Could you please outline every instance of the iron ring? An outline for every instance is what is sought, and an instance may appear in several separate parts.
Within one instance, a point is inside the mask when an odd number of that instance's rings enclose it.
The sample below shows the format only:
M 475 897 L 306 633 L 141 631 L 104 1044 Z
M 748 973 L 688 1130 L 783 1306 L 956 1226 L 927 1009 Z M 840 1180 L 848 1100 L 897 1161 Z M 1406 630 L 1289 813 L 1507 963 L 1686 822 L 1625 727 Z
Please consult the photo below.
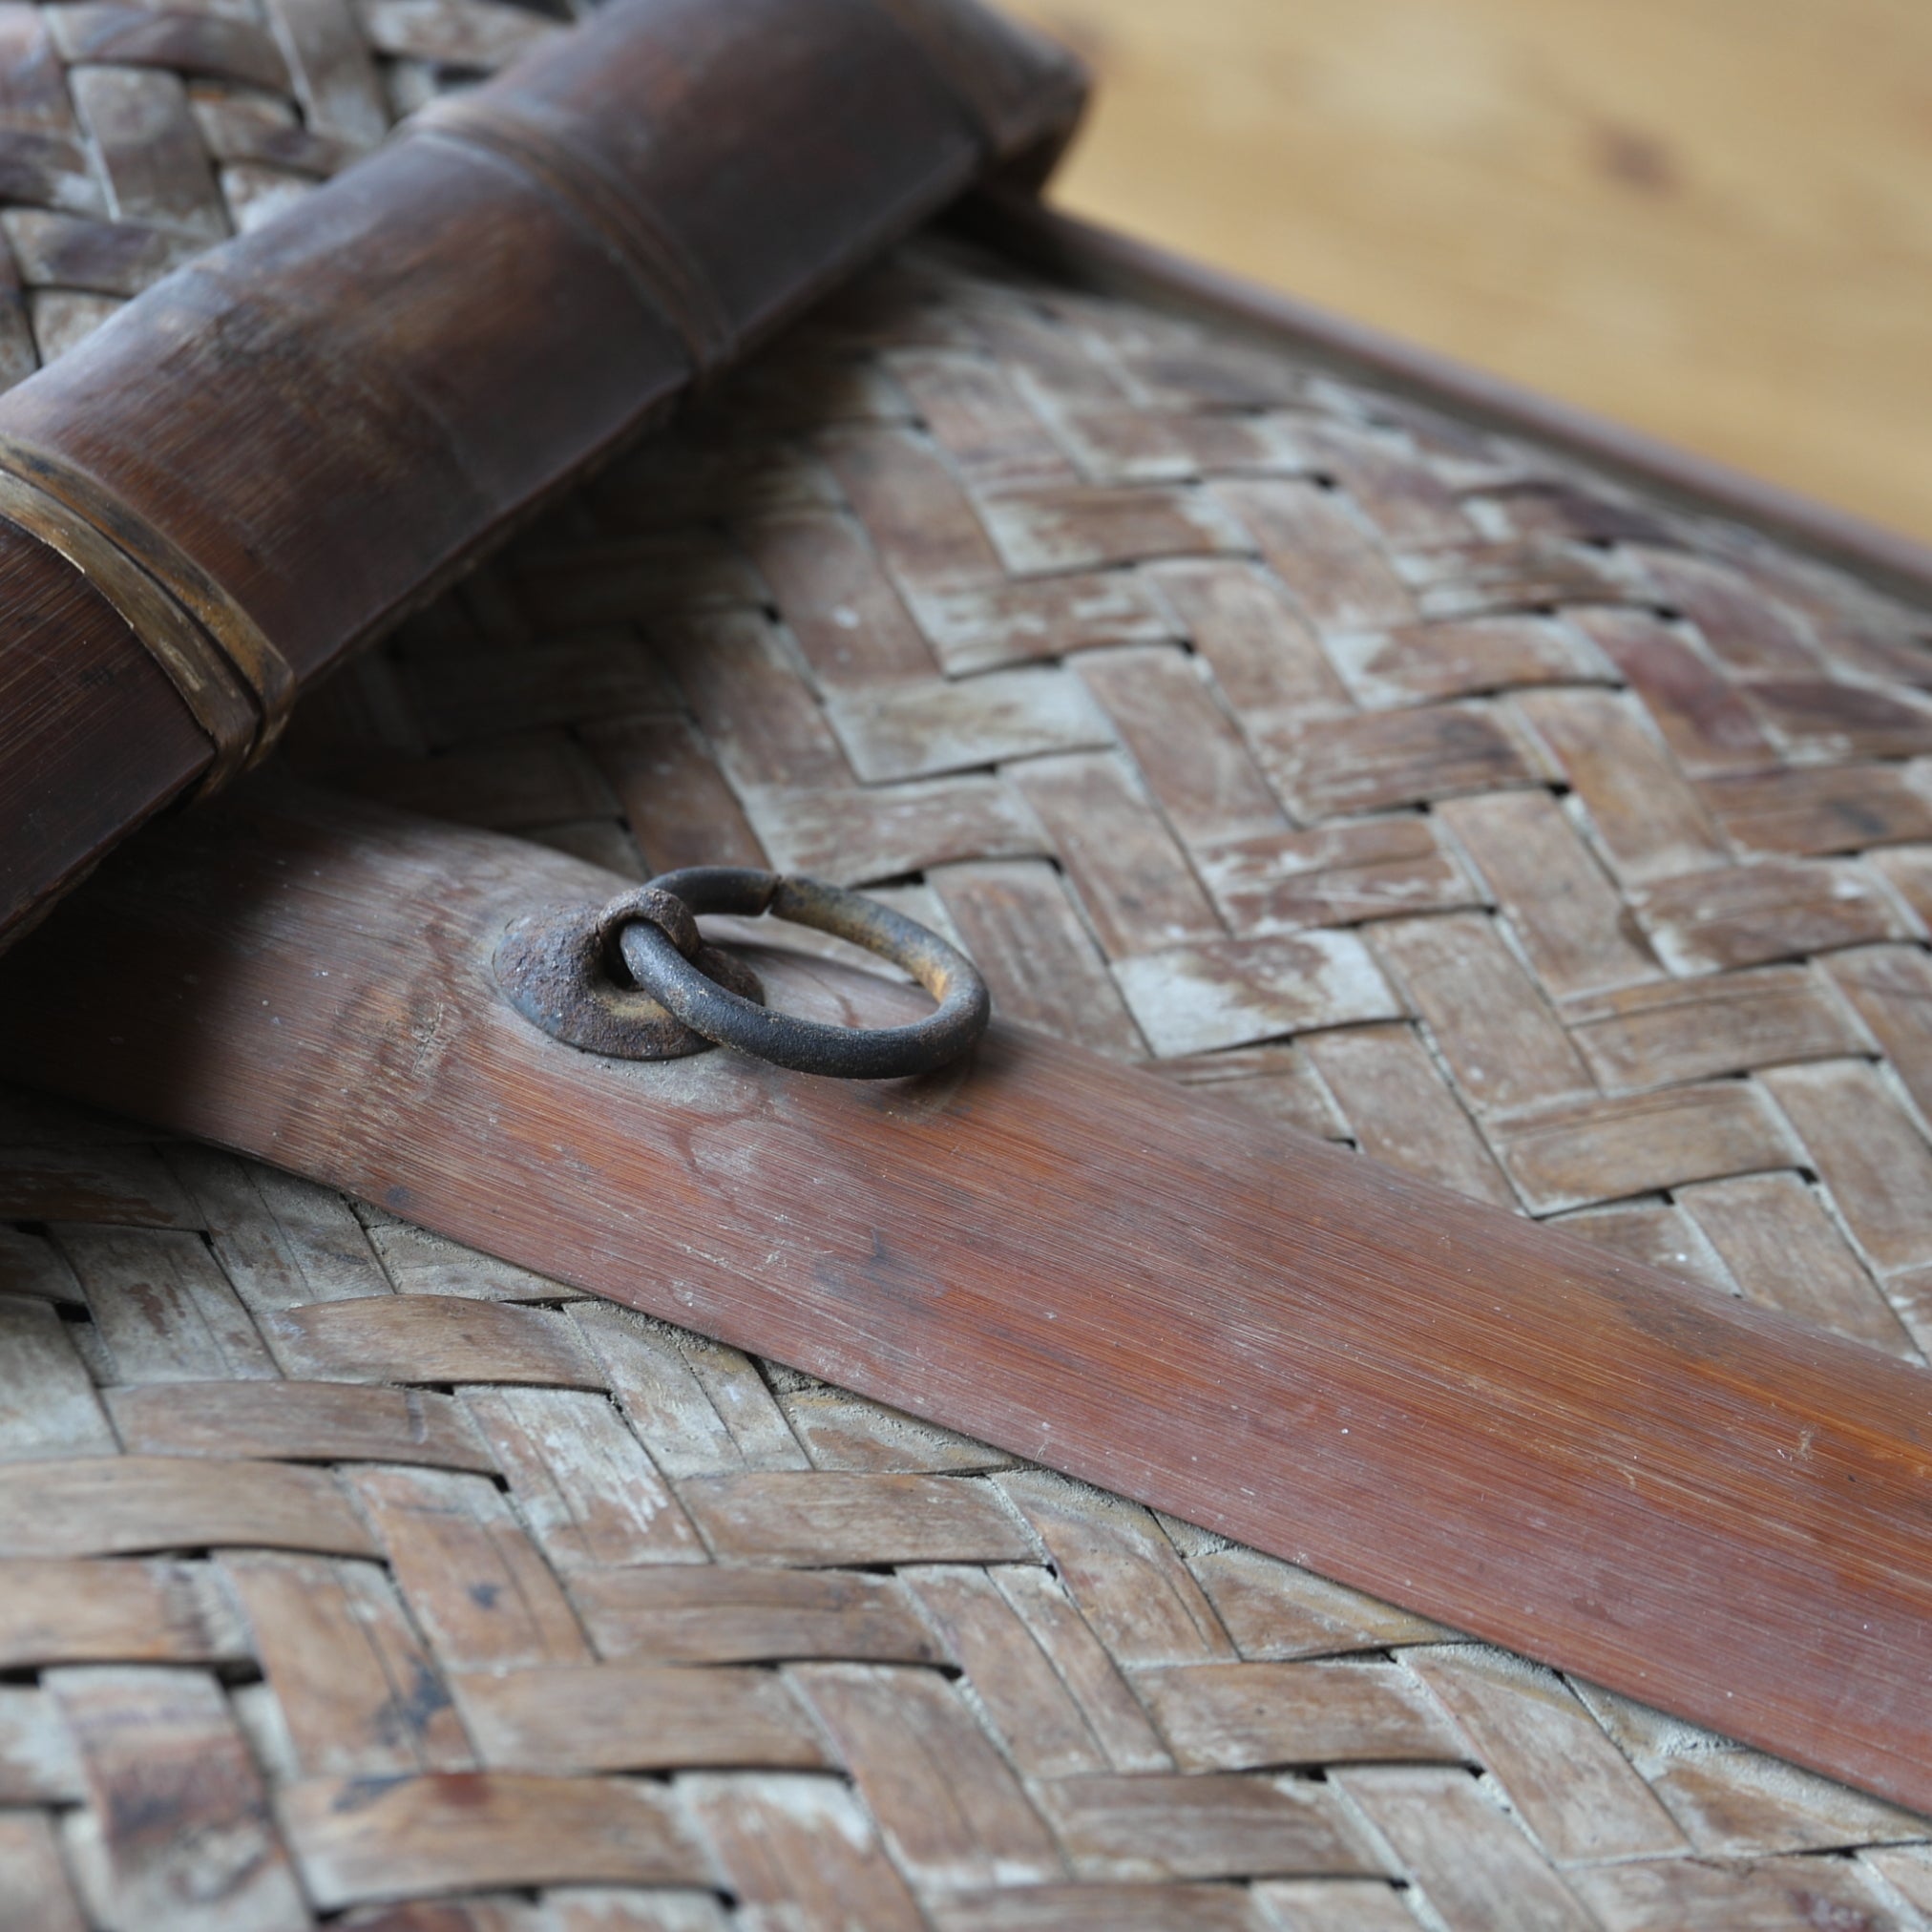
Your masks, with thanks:
M 621 928 L 619 950 L 632 978 L 683 1025 L 716 1044 L 730 1046 L 793 1071 L 850 1079 L 881 1080 L 927 1073 L 963 1055 L 983 1033 L 991 1014 L 990 997 L 981 976 L 963 954 L 925 927 L 857 892 L 811 879 L 747 868 L 698 867 L 661 874 L 644 888 L 681 899 L 693 914 L 768 914 L 846 939 L 905 969 L 938 1003 L 935 1012 L 914 1022 L 879 1029 L 850 1028 L 803 1018 L 756 1004 L 704 975 L 688 962 L 663 928 L 644 917 Z
M 765 997 L 757 976 L 744 962 L 702 941 L 688 909 L 678 899 L 646 888 L 629 890 L 602 907 L 553 906 L 514 920 L 501 937 L 492 963 L 500 988 L 525 1018 L 566 1045 L 605 1057 L 643 1060 L 680 1058 L 707 1050 L 712 1042 L 682 1024 L 647 992 L 622 980 L 617 936 L 639 920 L 662 920 L 669 933 L 665 945 L 690 949 L 691 972 L 714 976 L 748 1003 Z

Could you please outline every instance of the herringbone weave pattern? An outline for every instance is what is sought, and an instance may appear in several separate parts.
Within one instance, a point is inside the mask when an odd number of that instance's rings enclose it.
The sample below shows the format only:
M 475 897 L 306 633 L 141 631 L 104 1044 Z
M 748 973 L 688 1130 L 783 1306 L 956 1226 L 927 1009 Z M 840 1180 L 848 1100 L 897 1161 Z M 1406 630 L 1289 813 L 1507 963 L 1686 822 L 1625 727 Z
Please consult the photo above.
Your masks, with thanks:
M 0 388 L 61 354 L 149 284 L 217 242 L 265 220 L 379 143 L 396 120 L 439 92 L 484 76 L 562 24 L 548 11 L 500 0 L 213 0 L 163 10 L 102 0 L 36 6 L 0 3 Z
M 1932 1327 L 1926 928 L 1932 893 L 1932 651 L 1915 616 L 1732 532 L 1662 515 L 1563 463 L 1145 311 L 1092 300 L 931 245 L 906 252 L 711 402 L 678 439 L 617 470 L 305 707 L 289 752 L 311 772 L 403 804 L 549 840 L 632 874 L 696 860 L 767 862 L 876 886 L 968 943 L 1007 1012 L 1665 1265 L 1916 1358 Z M 5 1331 L 0 1362 L 0 1923 L 280 1928 L 327 1915 L 415 1932 L 1045 1932 L 1922 1927 L 1932 1911 L 1932 1827 L 1143 1510 L 473 1254 L 262 1167 L 15 1098 L 0 1116 Z

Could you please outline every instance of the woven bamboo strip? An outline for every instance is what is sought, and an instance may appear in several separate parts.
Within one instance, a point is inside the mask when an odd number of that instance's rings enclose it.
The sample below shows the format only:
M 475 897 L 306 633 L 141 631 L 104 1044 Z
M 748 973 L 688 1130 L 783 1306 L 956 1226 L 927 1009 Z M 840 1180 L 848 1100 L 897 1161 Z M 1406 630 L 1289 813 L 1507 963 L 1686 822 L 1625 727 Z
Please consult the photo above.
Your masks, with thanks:
M 905 254 L 717 399 L 674 445 L 634 460 L 319 698 L 290 751 L 308 769 L 374 795 L 531 834 L 632 873 L 699 856 L 811 865 L 956 926 L 1013 1012 L 1665 1265 L 1921 1360 L 1923 907 L 1932 828 L 1920 618 L 1724 529 L 1666 518 L 1569 467 L 1173 325 L 930 246 Z M 22 1780 L 14 1882 L 64 1870 L 93 1922 L 189 1923 L 217 1880 L 188 1845 L 264 1816 L 220 1894 L 242 1924 L 454 1893 L 395 1926 L 760 1925 L 782 1900 L 798 1922 L 974 1926 L 1920 1924 L 1932 1835 L 1922 1821 L 850 1396 L 597 1304 L 261 1168 L 20 1101 L 8 1124 L 9 1256 L 21 1333 L 11 1580 Z M 148 1837 L 115 1838 L 116 1778 L 168 1794 Z
M 960 934 L 1018 1016 L 1916 1361 L 1927 1342 L 1926 923 L 1932 914 L 1931 658 L 1924 618 L 1729 529 L 1665 514 L 1566 462 L 1216 338 L 932 246 L 905 254 L 719 396 L 676 444 L 635 459 L 316 699 L 290 752 L 307 769 L 375 796 L 525 833 L 635 873 L 701 857 L 805 866 L 860 882 Z M 690 1335 L 636 1319 L 264 1169 L 38 1102 L 4 1101 L 6 1567 L 1 1573 L 0 1922 L 54 1926 L 302 1925 L 317 1909 L 411 1932 L 828 1926 L 1252 1928 L 1919 1926 L 1932 1908 L 1932 1827 L 1292 1570 Z

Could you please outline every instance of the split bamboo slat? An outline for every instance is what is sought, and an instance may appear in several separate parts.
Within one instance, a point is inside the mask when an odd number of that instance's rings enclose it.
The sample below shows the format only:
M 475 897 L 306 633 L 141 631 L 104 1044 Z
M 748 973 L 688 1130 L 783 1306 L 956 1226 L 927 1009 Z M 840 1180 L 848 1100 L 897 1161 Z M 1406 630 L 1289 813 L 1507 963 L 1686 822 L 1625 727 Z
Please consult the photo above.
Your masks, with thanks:
M 1931 1345 L 1932 631 L 1923 614 L 1728 525 L 1660 508 L 1575 462 L 1146 304 L 1102 299 L 935 235 L 904 249 L 306 702 L 283 754 L 303 773 L 373 799 L 538 840 L 630 876 L 698 860 L 779 865 L 873 888 L 969 947 L 1005 1015 L 1915 1364 Z M 0 1126 L 0 1924 L 51 1932 L 278 1932 L 324 1921 L 391 1932 L 1310 1932 L 1922 1931 L 1932 1919 L 1932 1824 L 1233 1544 L 422 1231 L 376 1207 L 124 1122 L 10 1090 Z M 207 41 L 290 43 L 280 13 L 155 16 L 92 6 L 13 10 L 17 153 L 52 157 L 0 216 L 27 288 L 15 353 L 56 351 L 96 316 L 85 276 L 32 250 L 102 164 L 52 104 L 162 74 L 231 209 L 302 181 L 324 89 L 207 74 Z M 397 3 L 358 16 L 395 100 L 527 16 Z M 236 103 L 280 135 L 242 154 Z

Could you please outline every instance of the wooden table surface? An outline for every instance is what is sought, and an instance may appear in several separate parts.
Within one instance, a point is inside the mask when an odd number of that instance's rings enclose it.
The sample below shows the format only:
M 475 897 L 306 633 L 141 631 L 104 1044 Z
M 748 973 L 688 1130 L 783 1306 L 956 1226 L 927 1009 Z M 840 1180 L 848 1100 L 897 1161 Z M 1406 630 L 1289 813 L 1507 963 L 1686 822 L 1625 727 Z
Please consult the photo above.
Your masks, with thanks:
M 1061 205 L 1354 315 L 1923 537 L 1932 536 L 1932 9 L 1920 0 L 1010 0 L 1080 48 L 1099 71 L 1098 108 L 1055 193 Z

